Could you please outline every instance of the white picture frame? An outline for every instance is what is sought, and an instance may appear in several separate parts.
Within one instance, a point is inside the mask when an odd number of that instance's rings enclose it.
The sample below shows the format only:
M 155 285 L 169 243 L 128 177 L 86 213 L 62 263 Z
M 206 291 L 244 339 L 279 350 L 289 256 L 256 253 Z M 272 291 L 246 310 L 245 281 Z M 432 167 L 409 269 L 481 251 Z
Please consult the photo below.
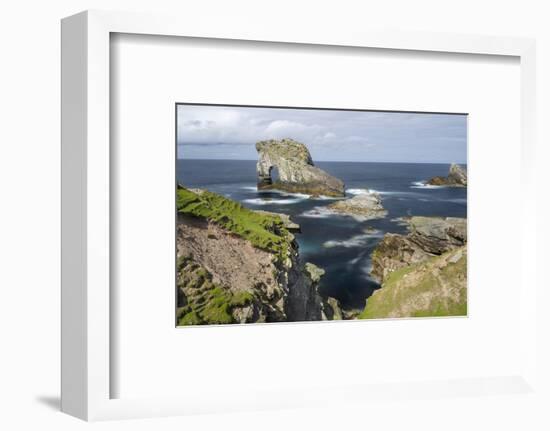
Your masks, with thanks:
M 340 399 L 366 401 L 376 398 L 392 398 L 398 389 L 401 398 L 413 399 L 538 391 L 538 372 L 536 364 L 537 325 L 536 308 L 537 286 L 536 271 L 536 200 L 534 184 L 536 95 L 534 40 L 518 38 L 366 30 L 360 33 L 336 34 L 326 30 L 316 32 L 252 23 L 246 28 L 233 28 L 230 22 L 213 27 L 196 22 L 192 18 L 118 12 L 87 11 L 64 19 L 62 23 L 62 384 L 61 406 L 64 412 L 86 420 L 99 420 L 287 407 L 324 405 L 334 399 L 332 388 L 305 388 L 299 393 L 284 395 L 258 392 L 246 398 L 207 403 L 201 397 L 183 402 L 179 398 L 111 399 L 111 351 L 118 348 L 110 332 L 110 196 L 110 91 L 109 74 L 111 33 L 115 33 L 309 44 L 336 47 L 359 47 L 414 51 L 512 56 L 520 58 L 521 76 L 521 99 L 522 209 L 521 232 L 522 236 L 521 265 L 516 269 L 521 275 L 521 355 L 523 372 L 519 375 L 432 382 L 372 385 L 368 388 L 349 387 L 340 395 Z

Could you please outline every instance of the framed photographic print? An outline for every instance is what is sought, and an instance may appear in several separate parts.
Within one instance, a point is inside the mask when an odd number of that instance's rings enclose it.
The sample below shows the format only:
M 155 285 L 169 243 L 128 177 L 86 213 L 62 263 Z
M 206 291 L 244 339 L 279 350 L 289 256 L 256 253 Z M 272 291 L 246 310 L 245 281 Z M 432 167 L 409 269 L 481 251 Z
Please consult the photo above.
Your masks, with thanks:
M 496 394 L 539 394 L 536 360 L 537 309 L 535 190 L 532 185 L 536 145 L 533 121 L 535 111 L 534 42 L 528 39 L 364 30 L 280 28 L 275 22 L 236 26 L 227 21 L 209 25 L 189 17 L 89 11 L 62 20 L 62 411 L 87 420 L 210 413 L 400 400 L 439 400 Z

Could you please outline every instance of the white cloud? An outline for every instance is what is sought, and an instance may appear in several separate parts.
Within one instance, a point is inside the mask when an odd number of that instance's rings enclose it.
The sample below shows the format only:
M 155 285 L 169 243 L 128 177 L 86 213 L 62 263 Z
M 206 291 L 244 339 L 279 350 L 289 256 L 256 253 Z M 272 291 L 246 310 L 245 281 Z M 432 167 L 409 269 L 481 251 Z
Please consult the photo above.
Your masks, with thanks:
M 315 160 L 355 160 L 390 161 L 402 158 L 408 160 L 429 161 L 435 158 L 466 161 L 466 116 L 456 115 L 354 111 L 230 107 L 178 105 L 178 141 L 180 145 L 194 146 L 193 153 L 208 155 L 208 147 L 222 143 L 228 158 L 236 154 L 248 158 L 255 158 L 254 142 L 266 139 L 292 138 L 307 144 Z M 239 148 L 239 151 L 230 151 L 228 147 Z

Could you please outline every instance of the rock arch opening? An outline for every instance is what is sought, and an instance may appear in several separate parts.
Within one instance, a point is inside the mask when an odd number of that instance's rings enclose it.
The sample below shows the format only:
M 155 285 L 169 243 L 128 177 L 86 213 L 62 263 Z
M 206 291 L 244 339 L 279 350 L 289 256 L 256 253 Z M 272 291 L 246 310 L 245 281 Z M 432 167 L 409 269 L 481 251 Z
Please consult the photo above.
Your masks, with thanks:
M 277 166 L 273 165 L 272 165 L 269 170 L 269 174 L 270 178 L 272 184 L 278 182 L 280 178 L 279 175 L 279 170 Z

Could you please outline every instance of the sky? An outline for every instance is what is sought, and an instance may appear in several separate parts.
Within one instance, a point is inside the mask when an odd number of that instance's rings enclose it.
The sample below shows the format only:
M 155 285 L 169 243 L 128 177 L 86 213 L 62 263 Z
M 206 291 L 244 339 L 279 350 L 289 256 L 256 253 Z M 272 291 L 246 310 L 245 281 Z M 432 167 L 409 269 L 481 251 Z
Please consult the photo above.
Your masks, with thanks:
M 254 144 L 259 140 L 290 138 L 303 143 L 308 147 L 314 161 L 400 162 L 405 163 L 467 163 L 467 116 L 462 114 L 436 114 L 360 111 L 268 108 L 222 106 L 177 105 L 177 130 L 178 158 L 257 160 L 257 154 Z

